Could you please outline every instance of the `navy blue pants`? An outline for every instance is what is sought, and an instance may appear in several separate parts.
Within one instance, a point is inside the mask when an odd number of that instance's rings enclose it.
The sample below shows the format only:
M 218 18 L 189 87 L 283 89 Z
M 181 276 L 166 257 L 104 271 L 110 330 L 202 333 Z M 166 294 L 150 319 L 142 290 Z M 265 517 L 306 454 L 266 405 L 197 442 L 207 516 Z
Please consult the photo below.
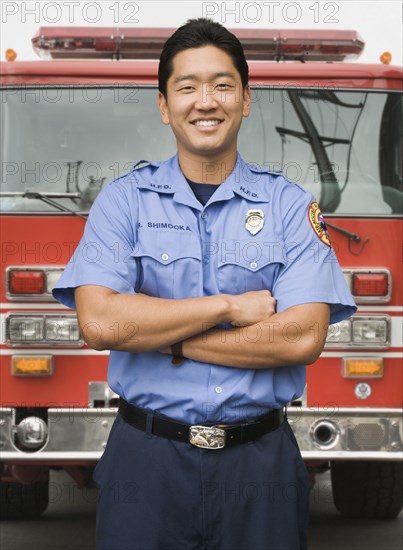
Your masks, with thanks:
M 252 442 L 218 450 L 200 449 L 190 444 L 170 440 L 145 433 L 131 426 L 118 416 L 112 428 L 106 449 L 94 472 L 94 479 L 99 489 L 97 513 L 97 550 L 305 550 L 308 520 L 309 480 L 294 436 L 287 420 L 277 429 Z

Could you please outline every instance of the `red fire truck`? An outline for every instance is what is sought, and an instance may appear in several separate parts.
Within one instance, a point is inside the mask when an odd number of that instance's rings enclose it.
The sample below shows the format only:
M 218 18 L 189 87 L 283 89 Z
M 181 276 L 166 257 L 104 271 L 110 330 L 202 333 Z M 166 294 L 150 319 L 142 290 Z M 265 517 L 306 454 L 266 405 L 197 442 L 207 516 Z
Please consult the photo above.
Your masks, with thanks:
M 0 406 L 1 518 L 38 517 L 47 507 L 50 469 L 65 469 L 81 487 L 91 483 L 91 471 L 103 451 L 117 408 L 117 396 L 106 386 L 107 352 L 96 352 L 83 343 L 74 313 L 52 300 L 51 291 L 81 237 L 89 209 L 100 189 L 141 159 L 164 160 L 177 151 L 172 133 L 161 124 L 156 104 L 158 58 L 162 45 L 173 29 L 43 28 L 32 40 L 35 51 L 49 60 L 1 63 L 1 138 L 2 158 L 1 191 L 1 401 Z M 252 115 L 243 122 L 238 149 L 246 161 L 282 171 L 290 179 L 310 190 L 318 199 L 327 218 L 333 245 L 359 310 L 352 318 L 330 327 L 326 347 L 319 361 L 308 367 L 306 390 L 299 400 L 290 404 L 287 411 L 307 466 L 313 475 L 330 469 L 335 506 L 345 516 L 384 519 L 396 518 L 402 503 L 403 424 L 402 419 L 402 265 L 401 261 L 403 197 L 402 166 L 402 69 L 387 64 L 387 54 L 382 57 L 383 63 L 367 65 L 345 61 L 360 54 L 365 44 L 355 31 L 251 30 L 235 29 L 249 59 L 252 90 Z

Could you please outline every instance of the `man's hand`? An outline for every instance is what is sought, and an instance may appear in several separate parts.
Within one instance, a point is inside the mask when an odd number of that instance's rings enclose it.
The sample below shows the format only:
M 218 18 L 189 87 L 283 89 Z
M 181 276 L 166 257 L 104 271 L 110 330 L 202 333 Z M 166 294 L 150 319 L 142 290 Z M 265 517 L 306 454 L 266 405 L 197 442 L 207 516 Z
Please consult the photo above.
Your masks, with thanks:
M 241 327 L 255 324 L 262 321 L 266 320 L 274 314 L 276 310 L 276 301 L 268 290 L 263 290 L 259 291 L 251 291 L 237 295 L 231 295 L 230 298 L 233 314 L 229 322 L 233 325 Z

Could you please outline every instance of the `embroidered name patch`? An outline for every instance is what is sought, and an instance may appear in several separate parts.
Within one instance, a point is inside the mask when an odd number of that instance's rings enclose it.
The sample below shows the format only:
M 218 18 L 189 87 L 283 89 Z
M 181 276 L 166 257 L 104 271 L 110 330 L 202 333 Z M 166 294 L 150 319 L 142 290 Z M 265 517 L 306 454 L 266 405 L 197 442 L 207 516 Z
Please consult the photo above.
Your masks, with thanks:
M 308 212 L 308 216 L 312 227 L 320 240 L 325 244 L 331 248 L 331 243 L 330 238 L 328 234 L 326 225 L 318 203 L 316 202 L 312 202 L 309 207 Z

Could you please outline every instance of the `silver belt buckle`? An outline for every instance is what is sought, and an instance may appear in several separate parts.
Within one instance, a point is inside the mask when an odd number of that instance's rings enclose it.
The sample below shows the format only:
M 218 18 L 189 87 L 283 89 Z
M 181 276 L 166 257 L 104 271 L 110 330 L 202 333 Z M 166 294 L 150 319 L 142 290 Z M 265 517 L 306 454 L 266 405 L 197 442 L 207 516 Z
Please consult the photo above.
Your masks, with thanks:
M 211 427 L 196 425 L 190 427 L 189 432 L 189 442 L 194 445 L 201 448 L 210 449 L 221 449 L 225 447 L 226 438 L 226 434 L 225 430 L 218 428 L 214 426 Z

